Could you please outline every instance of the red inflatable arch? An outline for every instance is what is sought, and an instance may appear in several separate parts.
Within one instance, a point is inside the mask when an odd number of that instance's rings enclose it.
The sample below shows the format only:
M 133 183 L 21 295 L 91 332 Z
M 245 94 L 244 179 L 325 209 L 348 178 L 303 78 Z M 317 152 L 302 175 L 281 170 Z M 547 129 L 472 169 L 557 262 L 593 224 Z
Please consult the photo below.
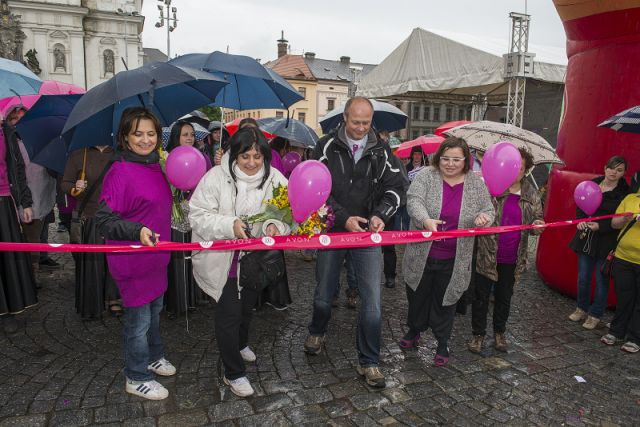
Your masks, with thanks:
M 567 38 L 567 49 L 568 63 L 564 99 L 564 108 L 558 135 L 557 151 L 566 166 L 554 168 L 550 174 L 547 200 L 545 208 L 545 220 L 549 222 L 575 217 L 575 205 L 573 201 L 573 192 L 577 183 L 603 173 L 606 161 L 613 155 L 623 155 L 629 162 L 628 175 L 640 169 L 640 135 L 613 131 L 609 129 L 597 128 L 598 124 L 613 115 L 632 106 L 640 105 L 640 4 L 640 0 L 554 0 L 555 6 L 563 22 Z M 576 256 L 567 246 L 575 230 L 572 226 L 546 230 L 540 239 L 537 255 L 537 269 L 542 279 L 551 287 L 575 297 L 576 293 L 577 263 Z M 615 305 L 614 291 L 609 293 L 609 304 Z

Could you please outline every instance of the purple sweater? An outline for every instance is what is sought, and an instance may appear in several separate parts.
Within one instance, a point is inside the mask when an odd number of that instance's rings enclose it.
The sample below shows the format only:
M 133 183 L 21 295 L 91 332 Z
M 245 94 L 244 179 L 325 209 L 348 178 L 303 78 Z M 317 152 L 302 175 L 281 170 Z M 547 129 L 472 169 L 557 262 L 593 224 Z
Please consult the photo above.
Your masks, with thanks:
M 458 228 L 464 186 L 464 182 L 453 186 L 449 185 L 447 182 L 443 181 L 442 206 L 439 220 L 446 222 L 438 227 L 438 231 L 443 231 L 454 230 Z M 454 259 L 456 255 L 456 249 L 457 239 L 452 238 L 437 240 L 432 243 L 428 257 L 441 260 L 445 260 Z
M 273 149 L 271 150 L 272 154 L 272 158 L 270 164 L 270 166 L 276 169 L 284 175 L 286 175 L 283 163 L 279 153 L 275 150 Z
M 10 196 L 10 186 L 8 172 L 7 161 L 6 163 L 7 149 L 6 142 L 4 137 L 4 133 L 0 128 L 0 196 Z
M 105 175 L 102 189 L 101 198 L 113 212 L 119 215 L 123 220 L 140 223 L 159 234 L 161 240 L 170 240 L 171 203 L 172 199 L 170 188 L 159 164 L 146 165 L 127 161 L 116 161 Z M 138 307 L 153 301 L 167 290 L 167 268 L 170 258 L 170 252 L 142 252 L 140 253 L 110 253 L 106 254 L 109 270 L 118 286 L 125 307 Z M 107 240 L 107 243 L 140 245 L 139 241 L 124 242 Z
M 516 264 L 517 260 L 518 250 L 521 238 L 521 231 L 513 231 L 511 232 L 498 234 L 497 239 L 497 252 L 496 261 L 500 264 Z M 509 194 L 504 202 L 501 223 L 502 226 L 518 225 L 522 224 L 522 212 L 519 204 L 520 196 L 515 194 Z

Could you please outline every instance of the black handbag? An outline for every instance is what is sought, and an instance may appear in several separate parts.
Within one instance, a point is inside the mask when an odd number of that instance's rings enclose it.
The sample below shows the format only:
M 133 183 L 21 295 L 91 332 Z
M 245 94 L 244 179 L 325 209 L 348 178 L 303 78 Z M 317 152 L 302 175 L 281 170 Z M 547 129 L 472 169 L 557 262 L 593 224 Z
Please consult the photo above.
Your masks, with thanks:
M 261 292 L 270 285 L 275 284 L 282 280 L 286 273 L 285 261 L 282 251 L 278 250 L 260 250 L 256 251 L 247 252 L 240 258 L 239 267 L 239 283 L 241 287 L 257 292 Z
M 108 161 L 98 178 L 88 189 L 83 199 L 78 208 L 73 211 L 71 221 L 69 233 L 70 233 L 70 243 L 74 244 L 78 244 L 82 243 L 83 230 L 85 221 L 82 215 L 85 208 L 89 200 L 95 191 L 113 162 Z
M 609 252 L 605 260 L 600 269 L 601 274 L 606 277 L 611 277 L 612 273 L 613 262 L 615 257 L 615 249 Z M 617 245 L 619 243 L 629 229 L 633 226 L 636 220 L 634 216 L 631 221 L 627 224 L 625 228 L 618 236 L 617 241 Z

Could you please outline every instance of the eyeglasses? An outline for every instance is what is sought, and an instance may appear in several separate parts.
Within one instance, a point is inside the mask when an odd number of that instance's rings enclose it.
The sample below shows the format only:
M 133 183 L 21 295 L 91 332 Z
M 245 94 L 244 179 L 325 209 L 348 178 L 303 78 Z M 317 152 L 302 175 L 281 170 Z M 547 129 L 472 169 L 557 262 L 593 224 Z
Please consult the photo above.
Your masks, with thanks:
M 465 157 L 457 158 L 459 157 L 440 157 L 440 162 L 444 163 L 448 163 L 459 164 L 465 160 Z

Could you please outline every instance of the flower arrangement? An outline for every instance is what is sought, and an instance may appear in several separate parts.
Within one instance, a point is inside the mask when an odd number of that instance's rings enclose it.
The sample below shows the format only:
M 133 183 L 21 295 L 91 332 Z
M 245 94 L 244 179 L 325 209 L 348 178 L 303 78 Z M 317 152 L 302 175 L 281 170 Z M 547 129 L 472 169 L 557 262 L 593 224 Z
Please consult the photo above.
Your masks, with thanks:
M 293 219 L 287 186 L 282 185 L 278 185 L 273 188 L 272 197 L 264 202 L 266 206 L 265 211 L 259 214 L 254 215 L 248 218 L 248 223 L 253 224 L 259 222 L 263 222 L 270 219 L 274 219 L 292 225 L 292 234 L 297 235 L 304 235 L 310 237 L 327 231 L 332 228 L 335 218 L 332 208 L 328 205 L 324 204 L 317 210 L 310 215 L 310 217 L 303 222 L 298 224 Z

